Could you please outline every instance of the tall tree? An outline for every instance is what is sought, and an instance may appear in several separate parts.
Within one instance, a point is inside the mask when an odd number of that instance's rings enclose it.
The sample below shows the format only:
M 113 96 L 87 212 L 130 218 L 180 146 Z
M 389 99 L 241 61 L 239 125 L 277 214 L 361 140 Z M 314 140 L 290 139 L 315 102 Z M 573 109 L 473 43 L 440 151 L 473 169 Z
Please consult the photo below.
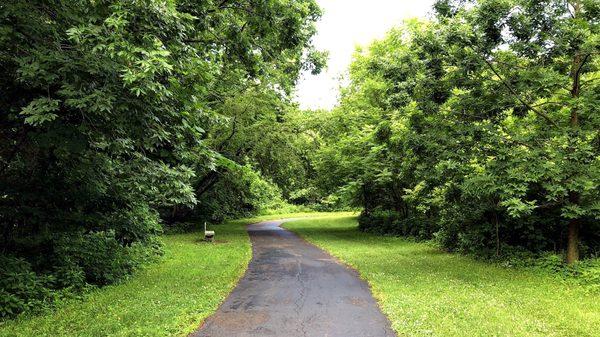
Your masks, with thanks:
M 16 0 L 0 4 L 0 164 L 0 253 L 15 262 L 12 266 L 26 275 L 32 269 L 44 282 L 35 283 L 50 287 L 71 286 L 83 282 L 98 284 L 112 283 L 127 274 L 148 255 L 154 254 L 157 247 L 156 234 L 160 232 L 159 210 L 177 205 L 192 207 L 198 201 L 194 185 L 196 176 L 212 169 L 222 155 L 219 147 L 210 146 L 207 135 L 215 120 L 223 118 L 223 108 L 229 97 L 238 95 L 257 82 L 280 94 L 276 99 L 284 99 L 291 90 L 301 69 L 318 69 L 323 58 L 309 45 L 320 10 L 313 0 L 230 1 L 226 0 L 147 0 L 131 1 L 109 0 L 46 0 L 34 1 Z M 27 294 L 17 294 L 8 289 L 15 303 L 32 303 Z M 69 279 L 72 275 L 83 275 L 83 280 Z
M 314 163 L 319 175 L 326 178 L 324 193 L 341 194 L 351 192 L 357 205 L 365 207 L 360 222 L 362 229 L 439 239 L 446 248 L 499 256 L 505 246 L 534 251 L 563 250 L 568 264 L 578 260 L 578 247 L 597 250 L 600 233 L 598 194 L 600 190 L 598 95 L 599 5 L 596 1 L 577 1 L 481 0 L 477 1 L 438 1 L 435 6 L 436 18 L 430 22 L 409 22 L 401 29 L 392 30 L 384 39 L 358 51 L 350 68 L 349 85 L 343 91 L 339 106 L 332 111 L 324 127 L 315 128 L 322 143 Z

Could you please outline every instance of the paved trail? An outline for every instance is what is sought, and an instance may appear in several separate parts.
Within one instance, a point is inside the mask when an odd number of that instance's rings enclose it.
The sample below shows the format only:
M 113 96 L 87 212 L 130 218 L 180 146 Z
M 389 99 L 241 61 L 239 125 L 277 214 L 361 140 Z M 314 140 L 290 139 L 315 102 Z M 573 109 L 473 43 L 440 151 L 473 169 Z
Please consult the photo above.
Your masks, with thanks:
M 374 337 L 395 336 L 386 317 L 381 313 L 366 283 L 359 279 L 357 273 L 338 263 L 327 253 L 290 232 L 279 227 L 283 220 L 258 223 L 247 227 L 253 246 L 253 257 L 246 273 L 237 286 L 215 314 L 207 319 L 201 328 L 190 336 L 195 337 L 237 337 L 248 336 L 315 337 Z

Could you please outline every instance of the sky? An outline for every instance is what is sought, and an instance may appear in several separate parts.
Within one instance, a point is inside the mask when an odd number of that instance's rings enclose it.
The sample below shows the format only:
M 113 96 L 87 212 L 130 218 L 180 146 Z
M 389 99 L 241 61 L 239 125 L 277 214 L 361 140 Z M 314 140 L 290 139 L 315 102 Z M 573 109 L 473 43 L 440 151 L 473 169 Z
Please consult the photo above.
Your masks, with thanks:
M 347 69 L 352 59 L 352 55 L 357 45 L 367 46 L 373 40 L 383 38 L 386 32 L 393 27 L 398 26 L 406 19 L 415 17 L 426 18 L 431 11 L 434 0 L 317 0 L 323 11 L 323 16 L 317 24 L 317 35 L 312 39 L 317 49 L 329 51 L 328 68 L 320 74 L 315 76 L 308 73 L 302 74 L 296 92 L 296 100 L 302 109 L 315 109 L 319 108 L 330 109 L 336 104 L 338 96 L 339 78 Z

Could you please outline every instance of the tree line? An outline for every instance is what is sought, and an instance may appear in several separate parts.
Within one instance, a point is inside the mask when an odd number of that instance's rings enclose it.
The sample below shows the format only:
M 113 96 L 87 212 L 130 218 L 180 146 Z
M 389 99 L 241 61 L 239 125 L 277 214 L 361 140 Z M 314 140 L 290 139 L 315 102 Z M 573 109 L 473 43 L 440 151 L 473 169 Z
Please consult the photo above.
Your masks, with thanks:
M 600 3 L 596 1 L 509 0 L 449 1 L 436 1 L 432 20 L 411 22 L 389 32 L 385 38 L 357 51 L 347 76 L 348 84 L 342 91 L 339 105 L 331 111 L 317 111 L 305 117 L 314 124 L 305 130 L 316 139 L 306 145 L 316 149 L 310 160 L 315 171 L 312 186 L 318 197 L 333 204 L 347 201 L 361 208 L 360 228 L 366 231 L 434 239 L 447 249 L 491 257 L 544 252 L 563 253 L 567 263 L 573 263 L 582 257 L 597 257 L 600 251 L 600 80 Z
M 295 186 L 290 177 L 304 174 L 284 145 L 289 133 L 281 132 L 287 112 L 294 107 L 289 97 L 301 70 L 318 72 L 324 63 L 324 54 L 312 48 L 310 40 L 321 11 L 313 0 L 179 0 L 175 1 L 65 0 L 14 1 L 0 3 L 0 230 L 0 317 L 41 309 L 63 295 L 93 286 L 116 283 L 162 253 L 158 236 L 166 226 L 192 217 L 218 221 L 226 217 L 253 212 L 285 202 L 281 186 Z

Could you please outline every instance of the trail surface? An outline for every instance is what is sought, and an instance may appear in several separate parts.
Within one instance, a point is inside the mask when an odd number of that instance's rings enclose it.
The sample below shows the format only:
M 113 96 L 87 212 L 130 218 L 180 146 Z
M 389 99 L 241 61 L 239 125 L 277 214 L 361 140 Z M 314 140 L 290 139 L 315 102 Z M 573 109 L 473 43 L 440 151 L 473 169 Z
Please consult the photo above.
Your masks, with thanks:
M 233 291 L 213 316 L 209 317 L 191 337 L 243 337 L 247 336 L 316 337 L 374 337 L 395 336 L 386 317 L 381 313 L 366 283 L 359 278 L 356 272 L 342 265 L 327 253 L 279 226 L 290 219 L 263 222 L 247 226 L 253 248 L 253 257 L 245 275 Z

